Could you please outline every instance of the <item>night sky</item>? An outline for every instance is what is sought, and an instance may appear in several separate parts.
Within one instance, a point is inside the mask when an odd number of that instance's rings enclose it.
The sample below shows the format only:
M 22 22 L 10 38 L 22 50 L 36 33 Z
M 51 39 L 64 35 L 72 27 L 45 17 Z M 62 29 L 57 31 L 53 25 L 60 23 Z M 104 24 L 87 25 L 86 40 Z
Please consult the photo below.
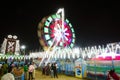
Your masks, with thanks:
M 109 0 L 110 1 L 100 0 L 93 1 L 91 0 L 57 0 L 42 0 L 44 1 L 39 0 L 39 2 L 35 2 L 34 0 L 30 1 L 26 1 L 22 2 L 23 1 L 9 2 L 1 2 L 0 5 L 0 43 L 1 45 L 5 37 L 9 34 L 13 35 L 17 35 L 21 45 L 23 44 L 27 46 L 27 50 L 38 50 L 40 46 L 38 37 L 37 32 L 38 24 L 41 20 L 42 18 L 51 14 L 56 13 L 59 8 L 64 8 L 65 10 L 65 16 L 71 23 L 75 31 L 76 37 L 76 41 L 75 46 L 85 47 L 89 46 L 100 45 L 115 42 L 119 42 L 120 40 L 120 15 L 119 2 L 113 2 Z

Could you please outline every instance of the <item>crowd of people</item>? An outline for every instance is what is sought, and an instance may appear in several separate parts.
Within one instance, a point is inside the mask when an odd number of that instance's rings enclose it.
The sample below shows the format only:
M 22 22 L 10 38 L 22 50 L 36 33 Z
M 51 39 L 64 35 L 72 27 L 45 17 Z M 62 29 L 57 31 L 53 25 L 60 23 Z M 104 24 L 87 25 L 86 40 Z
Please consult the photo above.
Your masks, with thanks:
M 1 64 L 0 65 L 0 80 L 34 80 L 35 78 L 35 69 L 36 67 L 34 62 L 33 61 L 27 62 L 26 62 L 23 64 L 18 63 L 22 61 L 14 61 L 14 60 L 11 62 L 9 64 L 7 60 L 6 60 L 2 62 L 5 62 Z M 43 63 L 42 68 L 42 74 L 44 75 L 48 75 L 52 77 L 50 78 L 58 78 L 57 70 L 58 68 L 57 63 L 48 63 L 46 66 L 45 63 Z M 15 63 L 18 62 L 17 64 Z
M 58 68 L 57 63 L 48 63 L 46 66 L 45 63 L 43 63 L 42 68 L 42 74 L 45 75 L 50 75 L 52 79 L 53 78 L 58 78 L 57 70 Z
M 36 77 L 35 76 L 34 74 L 35 68 L 34 62 L 31 62 L 23 64 L 18 64 L 20 63 L 16 64 L 14 63 L 17 61 L 13 61 L 10 63 L 8 63 L 6 59 L 5 62 L 0 65 L 0 80 L 32 80 Z M 23 76 L 25 77 L 22 77 Z

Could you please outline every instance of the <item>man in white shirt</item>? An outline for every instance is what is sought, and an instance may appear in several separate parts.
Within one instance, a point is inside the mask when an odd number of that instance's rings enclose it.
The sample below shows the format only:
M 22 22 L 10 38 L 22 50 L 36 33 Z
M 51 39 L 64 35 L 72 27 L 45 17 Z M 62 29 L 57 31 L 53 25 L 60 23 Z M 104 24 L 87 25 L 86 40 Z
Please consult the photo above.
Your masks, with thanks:
M 10 70 L 8 73 L 4 74 L 1 78 L 1 80 L 15 80 L 15 78 L 13 74 L 9 72 L 11 72 Z

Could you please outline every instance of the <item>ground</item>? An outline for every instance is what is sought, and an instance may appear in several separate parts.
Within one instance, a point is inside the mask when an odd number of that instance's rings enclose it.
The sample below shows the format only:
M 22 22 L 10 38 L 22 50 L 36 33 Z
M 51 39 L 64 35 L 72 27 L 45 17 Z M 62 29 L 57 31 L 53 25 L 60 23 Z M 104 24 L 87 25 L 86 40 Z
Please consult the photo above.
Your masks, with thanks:
M 58 74 L 58 78 L 51 78 L 50 76 L 42 75 L 41 71 L 36 70 L 35 73 L 35 80 L 84 80 L 86 79 L 82 79 L 71 76 L 67 76 L 63 74 Z

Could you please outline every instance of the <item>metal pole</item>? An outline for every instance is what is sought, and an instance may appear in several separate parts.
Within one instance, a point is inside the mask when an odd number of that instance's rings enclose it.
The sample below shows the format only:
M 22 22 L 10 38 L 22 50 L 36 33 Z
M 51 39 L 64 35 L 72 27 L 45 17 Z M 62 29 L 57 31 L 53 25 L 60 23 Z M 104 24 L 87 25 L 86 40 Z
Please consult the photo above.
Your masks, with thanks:
M 24 64 L 25 62 L 25 48 L 24 50 Z

